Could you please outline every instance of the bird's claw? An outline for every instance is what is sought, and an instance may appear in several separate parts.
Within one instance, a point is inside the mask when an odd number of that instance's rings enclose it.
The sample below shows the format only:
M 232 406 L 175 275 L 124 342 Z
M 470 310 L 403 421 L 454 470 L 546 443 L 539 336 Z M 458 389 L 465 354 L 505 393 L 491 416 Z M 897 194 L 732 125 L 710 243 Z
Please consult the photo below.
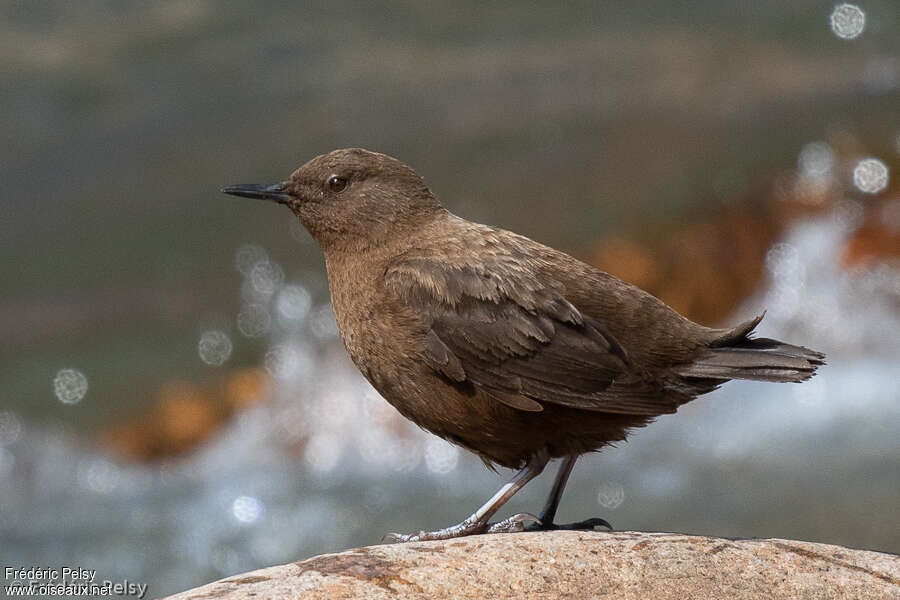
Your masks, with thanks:
M 606 527 L 610 532 L 614 530 L 610 523 L 601 518 L 590 518 L 582 521 L 566 524 L 556 524 L 551 522 L 545 524 L 540 522 L 528 524 L 525 528 L 525 531 L 538 531 L 561 530 L 592 530 L 596 527 Z
M 582 521 L 561 526 L 562 528 L 580 530 L 580 529 L 591 530 L 597 527 L 603 527 L 611 531 L 615 530 L 609 522 L 602 518 L 590 518 Z
M 529 513 L 519 513 L 508 518 L 488 526 L 486 533 L 508 533 L 525 531 L 526 526 L 526 522 L 533 522 L 539 525 L 541 521 L 539 518 Z
M 392 532 L 385 534 L 382 538 L 382 542 L 389 540 L 397 542 L 412 542 L 448 539 L 482 533 L 492 534 L 497 533 L 508 533 L 524 531 L 528 522 L 540 523 L 540 518 L 528 513 L 520 513 L 493 524 L 488 524 L 483 522 L 466 520 L 459 524 L 435 531 L 420 531 L 414 534 L 403 534 Z
M 423 531 L 416 534 L 404 534 L 393 532 L 387 532 L 381 539 L 382 544 L 388 540 L 396 542 L 401 542 L 419 541 L 419 535 L 426 533 Z
M 382 541 L 389 538 L 395 541 L 402 542 L 412 542 L 449 539 L 483 532 L 487 526 L 485 522 L 476 520 L 469 518 L 458 524 L 438 530 L 432 531 L 420 531 L 414 534 L 400 534 L 391 532 L 382 537 Z

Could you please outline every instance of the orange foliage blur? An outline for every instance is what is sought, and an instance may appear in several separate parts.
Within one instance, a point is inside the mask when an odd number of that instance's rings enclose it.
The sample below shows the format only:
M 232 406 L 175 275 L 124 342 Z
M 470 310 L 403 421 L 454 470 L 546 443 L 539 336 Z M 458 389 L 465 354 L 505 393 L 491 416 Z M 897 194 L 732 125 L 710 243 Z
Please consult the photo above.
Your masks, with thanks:
M 179 454 L 192 449 L 217 430 L 235 413 L 250 407 L 263 399 L 267 382 L 266 375 L 260 369 L 252 368 L 231 373 L 215 385 L 202 386 L 192 382 L 174 381 L 164 384 L 157 394 L 157 400 L 150 414 L 135 421 L 116 425 L 103 434 L 102 442 L 119 455 L 138 460 L 151 460 Z

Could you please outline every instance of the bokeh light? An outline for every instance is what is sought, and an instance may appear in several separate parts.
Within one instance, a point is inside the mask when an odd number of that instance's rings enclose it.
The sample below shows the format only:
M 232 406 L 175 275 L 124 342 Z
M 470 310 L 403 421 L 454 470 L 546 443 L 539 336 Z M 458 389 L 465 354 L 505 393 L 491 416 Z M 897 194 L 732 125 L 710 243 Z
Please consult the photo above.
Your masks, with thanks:
M 598 487 L 597 494 L 597 503 L 605 509 L 613 510 L 621 506 L 625 499 L 625 491 L 623 485 L 617 482 L 608 481 L 603 483 Z
M 858 162 L 854 168 L 853 173 L 853 181 L 855 186 L 861 191 L 868 194 L 877 194 L 886 188 L 889 180 L 889 170 L 886 164 L 877 158 L 866 158 Z
M 116 489 L 120 482 L 121 474 L 118 468 L 110 459 L 103 457 L 89 457 L 84 459 L 79 463 L 78 474 L 80 482 L 90 490 L 95 493 L 104 495 L 112 492 Z
M 264 365 L 267 372 L 273 377 L 279 380 L 285 381 L 300 378 L 309 373 L 312 367 L 311 357 L 305 346 L 298 344 L 281 344 L 273 346 L 266 354 L 264 358 Z
M 261 247 L 255 244 L 243 244 L 236 249 L 235 258 L 235 264 L 239 272 L 244 276 L 249 276 L 252 269 L 255 265 L 268 259 L 266 251 Z
M 409 472 L 416 468 L 422 461 L 423 455 L 423 446 L 421 438 L 399 437 L 395 435 L 381 448 L 385 451 L 386 461 L 395 472 Z
M 284 279 L 284 272 L 280 265 L 268 259 L 264 259 L 255 263 L 251 268 L 248 277 L 253 290 L 262 297 L 269 297 L 281 286 Z
M 796 197 L 804 201 L 817 204 L 823 202 L 826 193 L 832 184 L 835 159 L 834 151 L 826 142 L 816 141 L 807 144 L 802 148 L 797 158 Z
M 339 332 L 333 311 L 330 304 L 325 304 L 315 309 L 311 314 L 310 325 L 311 330 L 315 337 L 321 340 L 335 339 L 339 334 Z
M 289 321 L 299 321 L 305 318 L 310 309 L 312 300 L 309 292 L 303 286 L 294 284 L 284 286 L 278 294 L 276 301 L 276 308 L 281 319 Z
M 425 443 L 424 455 L 426 467 L 433 473 L 440 474 L 447 473 L 455 469 L 459 460 L 459 448 L 442 439 L 432 436 L 427 439 Z
M 262 519 L 265 513 L 265 506 L 258 498 L 243 495 L 236 498 L 233 502 L 231 507 L 231 511 L 234 518 L 241 523 L 248 524 L 252 524 L 257 522 Z
M 230 337 L 223 330 L 208 330 L 201 334 L 198 344 L 198 353 L 201 360 L 206 364 L 212 366 L 220 366 L 226 362 L 231 355 L 233 348 Z
M 343 444 L 338 436 L 327 433 L 318 433 L 309 438 L 304 454 L 304 458 L 307 464 L 311 466 L 315 471 L 325 472 L 333 470 L 338 464 L 342 454 Z
M 84 373 L 74 368 L 64 368 L 57 372 L 53 380 L 53 390 L 55 395 L 59 401 L 65 404 L 76 404 L 82 401 L 88 390 L 88 380 Z
M 844 3 L 836 6 L 831 14 L 830 21 L 832 31 L 839 37 L 843 39 L 854 39 L 863 33 L 866 25 L 866 15 L 858 6 L 848 3 Z
M 243 305 L 236 319 L 236 325 L 241 334 L 249 338 L 255 338 L 265 335 L 270 330 L 271 324 L 271 316 L 269 310 L 263 303 L 251 302 Z
M 767 251 L 765 263 L 775 282 L 775 286 L 784 285 L 793 287 L 801 283 L 805 275 L 804 265 L 801 261 L 798 249 L 790 243 L 781 242 L 774 245 Z
M 802 149 L 798 157 L 798 171 L 801 176 L 824 177 L 830 176 L 835 160 L 834 153 L 830 146 L 824 142 L 818 141 L 806 144 Z

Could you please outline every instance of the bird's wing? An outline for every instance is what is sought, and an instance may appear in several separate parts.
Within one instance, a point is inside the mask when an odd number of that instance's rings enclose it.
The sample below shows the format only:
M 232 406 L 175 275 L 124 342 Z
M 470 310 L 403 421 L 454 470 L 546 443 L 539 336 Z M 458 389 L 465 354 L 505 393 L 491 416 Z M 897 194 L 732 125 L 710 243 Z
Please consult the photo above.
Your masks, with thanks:
M 505 404 L 524 411 L 541 411 L 543 402 L 598 411 L 645 414 L 648 408 L 636 406 L 632 409 L 603 392 L 628 369 L 628 355 L 600 320 L 583 314 L 564 296 L 564 286 L 558 281 L 536 275 L 526 259 L 510 255 L 495 254 L 475 265 L 442 257 L 404 255 L 394 260 L 385 271 L 385 285 L 425 319 L 428 328 L 423 341 L 423 360 L 433 369 L 454 382 L 470 382 Z

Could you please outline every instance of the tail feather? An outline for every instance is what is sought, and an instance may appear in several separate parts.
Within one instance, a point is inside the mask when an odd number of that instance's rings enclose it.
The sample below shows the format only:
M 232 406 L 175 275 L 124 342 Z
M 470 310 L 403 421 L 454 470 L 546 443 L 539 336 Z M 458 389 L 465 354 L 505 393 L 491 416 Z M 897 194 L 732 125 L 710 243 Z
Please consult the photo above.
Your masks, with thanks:
M 743 379 L 773 382 L 799 382 L 807 380 L 814 375 L 817 368 L 824 364 L 825 355 L 817 351 L 767 338 L 750 339 L 751 330 L 761 321 L 761 316 L 726 332 L 711 344 L 709 350 L 692 362 L 681 367 L 678 372 L 684 377 L 718 381 L 725 381 L 731 379 Z

